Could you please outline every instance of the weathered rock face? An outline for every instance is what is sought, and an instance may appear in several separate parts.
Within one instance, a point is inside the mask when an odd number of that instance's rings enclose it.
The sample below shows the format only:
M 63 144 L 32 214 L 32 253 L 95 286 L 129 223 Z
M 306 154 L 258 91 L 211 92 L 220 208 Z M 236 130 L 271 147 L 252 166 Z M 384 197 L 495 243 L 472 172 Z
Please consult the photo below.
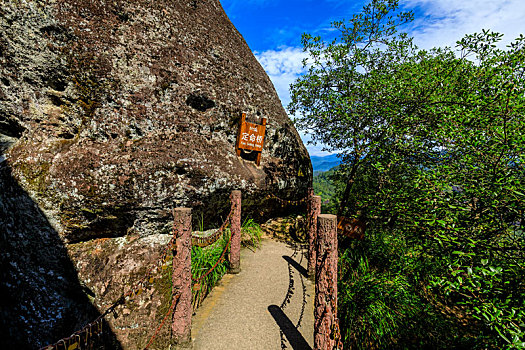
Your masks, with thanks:
M 305 242 L 308 240 L 307 223 L 303 216 L 290 216 L 288 217 L 282 217 L 270 219 L 260 226 L 264 233 L 268 236 L 278 240 L 287 241 L 301 241 Z
M 37 200 L 67 242 L 77 242 L 92 238 L 123 235 L 132 227 L 146 235 L 154 229 L 147 226 L 153 221 L 166 221 L 168 209 L 174 206 L 190 206 L 202 211 L 225 206 L 230 189 L 242 189 L 245 196 L 256 198 L 264 191 L 276 192 L 285 197 L 295 197 L 304 193 L 311 175 L 308 156 L 295 130 L 282 107 L 271 83 L 242 38 L 227 18 L 218 1 L 107 1 L 69 0 L 41 1 L 2 1 L 0 49 L 1 54 L 0 115 L 0 133 L 19 139 L 6 156 L 14 176 Z M 253 122 L 267 117 L 268 125 L 261 166 L 256 167 L 247 154 L 237 158 L 234 148 L 238 123 L 243 110 Z
M 218 0 L 99 1 L 79 0 L 0 0 L 0 235 L 2 280 L 0 286 L 2 319 L 0 333 L 2 347 L 34 348 L 69 334 L 97 314 L 156 256 L 163 243 L 152 238 L 164 233 L 172 220 L 170 209 L 175 206 L 193 207 L 195 220 L 203 220 L 205 226 L 213 225 L 226 216 L 229 208 L 228 195 L 233 188 L 243 190 L 243 213 L 256 217 L 267 217 L 272 208 L 262 200 L 269 191 L 283 198 L 297 199 L 305 195 L 312 173 L 308 155 L 280 102 L 269 79 L 223 11 Z M 236 157 L 234 146 L 241 112 L 246 112 L 249 121 L 268 120 L 265 144 L 260 168 L 254 165 L 254 153 Z M 130 347 L 138 338 L 127 333 L 139 334 L 151 328 L 152 324 L 127 324 L 126 318 L 120 318 L 112 327 L 123 347 Z M 156 317 L 162 296 L 146 297 L 139 304 L 138 314 Z
M 91 290 L 96 292 L 94 303 L 99 310 L 105 310 L 118 300 L 124 291 L 128 290 L 146 275 L 147 270 L 159 262 L 168 242 L 171 237 L 166 234 L 155 234 L 142 237 L 131 235 L 125 237 L 96 239 L 85 243 L 72 244 L 68 248 L 71 258 L 77 269 L 81 280 L 86 282 L 86 286 Z M 144 349 L 169 309 L 172 301 L 171 296 L 172 284 L 171 280 L 172 268 L 171 254 L 167 254 L 168 261 L 152 275 L 151 283 L 146 283 L 140 290 L 140 294 L 126 298 L 123 304 L 116 309 L 116 313 L 106 318 L 110 324 L 113 333 L 118 340 L 118 345 L 124 349 Z M 169 321 L 159 331 L 150 349 L 167 349 L 170 342 L 171 325 Z M 104 348 L 111 349 L 115 347 L 110 338 Z

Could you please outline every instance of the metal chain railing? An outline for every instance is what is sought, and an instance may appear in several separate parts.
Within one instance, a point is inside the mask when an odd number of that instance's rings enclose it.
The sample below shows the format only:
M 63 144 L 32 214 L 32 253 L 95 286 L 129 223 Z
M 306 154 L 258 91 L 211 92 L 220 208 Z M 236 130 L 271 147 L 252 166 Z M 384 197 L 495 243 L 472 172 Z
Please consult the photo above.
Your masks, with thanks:
M 201 280 L 208 276 L 218 265 L 224 258 L 224 256 L 231 242 L 231 233 L 230 235 L 227 243 L 225 246 L 221 255 L 214 265 L 204 274 L 197 278 L 194 278 L 192 275 L 192 282 L 194 282 L 194 284 L 198 284 Z
M 195 234 L 192 233 L 192 245 L 195 246 L 202 247 L 206 247 L 216 242 L 221 236 L 223 232 L 230 220 L 233 213 L 234 206 L 232 206 L 230 211 L 227 217 L 219 229 L 211 235 L 206 237 L 199 236 Z
M 204 237 L 196 236 L 192 234 L 192 245 L 203 247 L 209 246 L 217 241 L 230 221 L 231 216 L 233 213 L 235 206 L 232 205 L 232 207 L 226 219 L 218 230 L 212 235 L 208 237 Z M 180 297 L 180 294 L 177 294 L 174 298 L 172 304 L 166 313 L 163 319 L 153 335 L 149 340 L 144 350 L 148 350 L 149 347 L 153 342 L 162 328 L 165 322 L 176 306 Z M 231 241 L 231 234 L 228 241 L 220 257 L 212 268 L 207 271 L 207 272 L 196 279 L 192 275 L 191 279 L 193 283 L 198 285 L 198 283 L 212 272 L 218 265 L 222 261 Z M 176 232 L 175 238 L 179 236 L 179 232 Z M 175 225 L 173 230 L 176 230 Z
M 89 348 L 94 339 L 99 339 L 103 333 L 104 329 L 103 324 L 103 317 L 113 311 L 113 304 L 104 314 L 100 316 L 96 319 L 85 326 L 68 337 L 63 338 L 53 344 L 48 345 L 39 349 L 42 350 L 47 350 L 58 349 L 62 348 L 66 350 L 70 349 L 74 349 L 81 348 L 83 343 L 83 348 Z
M 330 337 L 335 340 L 335 344 L 333 350 L 339 350 L 343 349 L 343 345 L 341 335 L 340 333 L 339 320 L 337 317 L 334 317 L 334 322 L 331 328 L 331 333 Z
M 147 344 L 144 349 L 144 350 L 148 350 L 149 347 L 153 342 L 162 328 L 169 315 L 172 313 L 176 306 L 180 298 L 180 294 L 177 294 L 173 299 L 172 303 L 170 307 L 166 313 L 163 319 L 153 335 L 149 340 Z
M 221 255 L 217 261 L 215 263 L 208 271 L 197 278 L 192 277 L 192 281 L 194 285 L 199 285 L 200 281 L 207 277 L 209 274 L 215 270 L 220 262 L 223 261 L 225 254 L 229 247 L 231 243 L 232 236 L 230 233 L 228 241 L 223 250 Z M 218 230 L 217 232 L 222 232 L 230 221 L 231 217 L 232 216 L 235 209 L 235 205 L 232 205 L 230 212 L 227 218 Z
M 308 195 L 298 200 L 289 200 L 283 199 L 273 194 L 268 194 L 266 197 L 266 199 L 274 199 L 278 201 L 282 206 L 289 205 L 300 205 L 306 203 L 308 198 Z

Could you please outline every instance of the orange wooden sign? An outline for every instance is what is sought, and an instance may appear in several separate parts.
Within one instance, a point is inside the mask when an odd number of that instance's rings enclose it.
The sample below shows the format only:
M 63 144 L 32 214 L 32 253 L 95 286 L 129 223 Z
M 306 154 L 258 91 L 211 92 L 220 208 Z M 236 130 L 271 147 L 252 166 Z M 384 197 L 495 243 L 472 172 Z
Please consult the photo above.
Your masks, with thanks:
M 265 133 L 266 125 L 260 125 L 244 121 L 241 121 L 238 143 L 238 148 L 243 149 L 261 152 L 263 148 Z
M 338 217 L 338 226 L 337 224 L 338 233 L 347 237 L 356 239 L 360 240 L 364 239 L 365 232 L 366 228 L 366 224 L 361 221 L 357 219 L 353 219 L 344 217 Z
M 264 143 L 266 125 L 266 121 L 265 117 L 262 121 L 262 125 L 246 122 L 246 116 L 243 112 L 239 128 L 236 147 L 238 157 L 241 155 L 241 149 L 258 152 L 256 160 L 256 164 L 260 166 L 261 154 Z

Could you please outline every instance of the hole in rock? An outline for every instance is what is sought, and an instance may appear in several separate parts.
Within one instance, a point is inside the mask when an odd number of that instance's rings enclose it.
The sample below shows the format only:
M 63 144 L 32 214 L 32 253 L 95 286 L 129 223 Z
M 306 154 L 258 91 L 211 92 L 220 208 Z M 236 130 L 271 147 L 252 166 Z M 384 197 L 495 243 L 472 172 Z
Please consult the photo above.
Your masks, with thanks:
M 186 104 L 191 107 L 199 111 L 203 112 L 207 110 L 208 109 L 215 107 L 215 102 L 207 97 L 207 96 L 200 94 L 195 94 L 193 93 L 188 96 L 186 100 Z

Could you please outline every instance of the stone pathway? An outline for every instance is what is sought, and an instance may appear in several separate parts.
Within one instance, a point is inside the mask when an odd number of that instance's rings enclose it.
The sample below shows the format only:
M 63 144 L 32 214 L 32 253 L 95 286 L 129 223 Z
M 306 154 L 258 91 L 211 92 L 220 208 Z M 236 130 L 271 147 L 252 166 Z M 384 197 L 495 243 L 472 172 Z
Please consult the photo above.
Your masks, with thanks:
M 254 252 L 244 248 L 241 253 L 241 272 L 236 275 L 226 275 L 205 300 L 192 319 L 192 334 L 194 349 L 198 350 L 275 349 L 311 349 L 313 342 L 313 311 L 314 285 L 312 281 L 306 278 L 306 251 L 290 245 L 265 238 L 260 249 Z

